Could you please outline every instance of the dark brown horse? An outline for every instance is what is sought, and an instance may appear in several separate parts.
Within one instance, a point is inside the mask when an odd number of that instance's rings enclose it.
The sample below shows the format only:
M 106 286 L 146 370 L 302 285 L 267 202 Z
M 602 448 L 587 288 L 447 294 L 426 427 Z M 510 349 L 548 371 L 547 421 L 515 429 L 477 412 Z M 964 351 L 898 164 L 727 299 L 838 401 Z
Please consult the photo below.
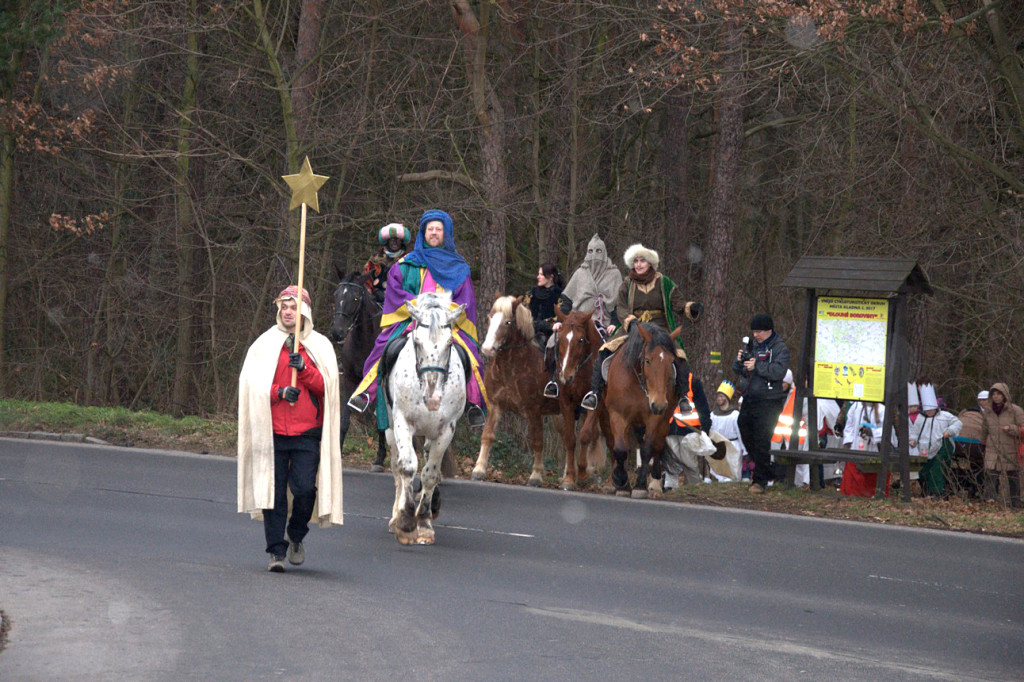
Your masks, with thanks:
M 593 311 L 586 313 L 575 311 L 565 314 L 556 305 L 555 312 L 561 325 L 557 333 L 558 344 L 556 381 L 559 385 L 559 406 L 563 421 L 562 436 L 566 457 L 565 468 L 561 487 L 565 490 L 574 490 L 579 485 L 585 485 L 594 473 L 604 467 L 605 455 L 602 443 L 595 438 L 590 444 L 582 444 L 581 451 L 576 457 L 576 436 L 575 421 L 578 407 L 583 396 L 589 391 L 593 365 L 598 357 L 598 350 L 604 341 L 593 323 Z
M 543 397 L 543 388 L 548 379 L 544 366 L 543 352 L 535 341 L 532 317 L 528 306 L 522 304 L 522 297 L 502 296 L 496 299 L 490 311 L 487 334 L 480 351 L 489 360 L 483 378 L 490 406 L 481 438 L 481 447 L 472 475 L 473 480 L 481 480 L 485 478 L 491 448 L 495 439 L 495 429 L 504 411 L 510 411 L 523 417 L 528 424 L 529 446 L 535 460 L 528 483 L 532 486 L 540 486 L 543 480 L 543 416 L 560 414 L 560 401 Z
M 675 380 L 675 342 L 682 328 L 677 328 L 671 335 L 655 325 L 635 323 L 631 327 L 627 340 L 610 359 L 605 393 L 598 410 L 589 415 L 580 438 L 586 443 L 596 438 L 595 421 L 601 424 L 615 459 L 611 478 L 617 494 L 645 498 L 650 491 L 655 497 L 661 495 L 662 456 L 670 424 L 671 408 L 676 405 L 678 398 Z M 631 488 L 625 462 L 642 431 L 641 464 L 637 471 L 635 487 Z M 683 360 L 684 369 L 690 371 Z
M 341 281 L 333 293 L 333 315 L 331 331 L 332 340 L 337 344 L 341 394 L 343 401 L 340 422 L 340 440 L 343 448 L 350 422 L 350 410 L 345 403 L 362 378 L 364 362 L 372 349 L 380 329 L 381 312 L 373 301 L 373 297 L 365 285 L 368 276 L 353 272 L 346 277 L 341 271 L 336 269 Z M 384 432 L 378 430 L 378 452 L 371 470 L 380 472 L 384 471 L 383 465 L 387 450 Z M 367 410 L 366 414 L 376 427 L 375 411 Z

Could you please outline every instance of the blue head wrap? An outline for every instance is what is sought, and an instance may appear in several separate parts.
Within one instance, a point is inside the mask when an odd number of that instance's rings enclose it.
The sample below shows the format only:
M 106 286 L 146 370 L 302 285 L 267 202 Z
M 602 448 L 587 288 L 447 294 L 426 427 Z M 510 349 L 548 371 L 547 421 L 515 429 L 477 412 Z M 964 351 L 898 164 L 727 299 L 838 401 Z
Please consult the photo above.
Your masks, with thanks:
M 413 250 L 405 256 L 404 261 L 427 268 L 435 281 L 449 291 L 453 291 L 471 275 L 469 265 L 456 250 L 453 233 L 453 221 L 450 215 L 441 210 L 432 209 L 425 212 L 419 222 L 419 229 Z M 424 241 L 425 224 L 436 220 L 442 222 L 444 229 L 443 244 L 439 247 L 430 247 Z

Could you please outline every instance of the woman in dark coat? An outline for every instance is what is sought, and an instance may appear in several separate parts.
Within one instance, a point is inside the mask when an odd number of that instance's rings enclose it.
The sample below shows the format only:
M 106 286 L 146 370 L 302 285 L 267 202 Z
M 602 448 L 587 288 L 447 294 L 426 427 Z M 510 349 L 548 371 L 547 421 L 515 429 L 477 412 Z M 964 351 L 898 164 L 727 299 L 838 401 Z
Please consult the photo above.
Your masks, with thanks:
M 544 389 L 544 396 L 554 398 L 558 397 L 558 386 L 554 379 L 555 366 L 553 344 L 548 341 L 560 326 L 555 313 L 556 306 L 560 307 L 563 314 L 568 314 L 572 307 L 572 302 L 563 293 L 565 282 L 555 263 L 546 262 L 539 267 L 536 278 L 537 284 L 527 295 L 525 300 L 533 317 L 534 332 L 538 343 L 545 354 L 545 365 L 549 372 L 550 379 Z

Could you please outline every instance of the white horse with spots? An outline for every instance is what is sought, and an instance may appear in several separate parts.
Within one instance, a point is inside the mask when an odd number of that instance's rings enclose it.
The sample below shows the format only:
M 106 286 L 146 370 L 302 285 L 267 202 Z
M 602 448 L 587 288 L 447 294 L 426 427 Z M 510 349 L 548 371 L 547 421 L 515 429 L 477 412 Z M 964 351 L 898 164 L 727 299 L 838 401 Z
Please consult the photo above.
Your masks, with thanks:
M 434 544 L 435 535 L 431 520 L 438 515 L 440 504 L 439 476 L 442 457 L 454 434 L 456 422 L 466 406 L 466 382 L 463 361 L 458 352 L 453 352 L 453 325 L 464 310 L 464 306 L 453 306 L 449 295 L 427 293 L 405 304 L 414 322 L 410 340 L 399 353 L 387 378 L 391 401 L 388 410 L 391 425 L 386 434 L 391 452 L 391 464 L 395 485 L 395 499 L 389 527 L 401 544 Z M 425 458 L 421 473 L 413 439 L 417 436 L 423 437 Z

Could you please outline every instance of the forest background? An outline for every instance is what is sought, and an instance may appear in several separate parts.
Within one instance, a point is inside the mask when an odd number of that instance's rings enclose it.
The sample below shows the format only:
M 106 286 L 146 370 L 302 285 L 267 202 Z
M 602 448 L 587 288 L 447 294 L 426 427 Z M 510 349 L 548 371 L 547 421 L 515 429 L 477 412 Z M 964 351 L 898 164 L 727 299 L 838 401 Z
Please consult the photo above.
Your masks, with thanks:
M 968 405 L 976 391 L 999 380 L 1024 393 L 1024 205 L 1024 4 L 1016 0 L 533 0 L 227 0 L 11 0 L 0 11 L 0 396 L 202 415 L 234 413 L 238 370 L 248 344 L 273 321 L 272 297 L 296 277 L 299 223 L 281 175 L 295 172 L 307 154 L 317 174 L 330 176 L 308 226 L 305 281 L 312 294 L 316 327 L 326 332 L 336 272 L 358 269 L 375 249 L 377 228 L 393 220 L 413 227 L 424 209 L 440 206 L 454 215 L 458 247 L 471 263 L 482 313 L 497 292 L 527 292 L 540 261 L 556 260 L 567 274 L 579 264 L 592 234 L 601 235 L 617 265 L 626 246 L 639 241 L 661 252 L 662 270 L 707 307 L 703 318 L 683 331 L 693 364 L 708 385 L 729 369 L 708 360 L 716 349 L 730 362 L 753 311 L 768 311 L 792 349 L 799 348 L 805 292 L 779 286 L 803 255 L 900 257 L 920 263 L 936 295 L 911 298 L 911 376 L 930 378 L 955 408 Z

